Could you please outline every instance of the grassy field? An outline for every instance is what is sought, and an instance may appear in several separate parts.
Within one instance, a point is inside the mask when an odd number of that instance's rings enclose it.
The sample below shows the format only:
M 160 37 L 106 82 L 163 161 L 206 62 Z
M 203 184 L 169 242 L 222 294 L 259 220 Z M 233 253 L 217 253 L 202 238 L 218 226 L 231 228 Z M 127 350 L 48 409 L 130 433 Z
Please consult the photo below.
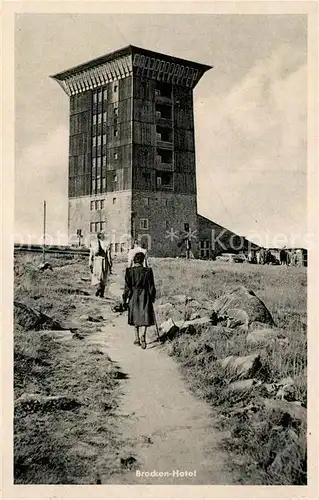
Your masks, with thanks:
M 83 346 L 83 340 L 70 336 L 58 341 L 50 333 L 28 330 L 15 323 L 14 342 L 14 391 L 16 401 L 22 394 L 34 394 L 38 396 L 54 396 L 65 395 L 79 401 L 79 406 L 71 410 L 23 412 L 16 406 L 14 424 L 14 475 L 16 484 L 97 484 L 102 473 L 106 478 L 119 469 L 118 458 L 123 445 L 119 439 L 116 430 L 117 409 L 119 390 L 119 368 L 93 344 L 87 343 Z M 54 318 L 64 326 L 75 325 L 81 315 L 100 314 L 99 308 L 88 304 L 87 296 L 82 295 L 87 287 L 80 277 L 88 278 L 86 262 L 50 259 L 55 271 L 38 272 L 37 265 L 41 259 L 22 257 L 15 259 L 15 300 L 20 301 Z M 96 323 L 86 323 L 77 331 L 84 339 L 99 328 Z
M 232 460 L 230 467 L 240 469 L 243 484 L 306 484 L 306 425 L 294 422 L 284 425 L 282 415 L 262 407 L 260 403 L 265 396 L 265 384 L 270 385 L 285 377 L 292 377 L 294 381 L 294 398 L 305 408 L 307 403 L 306 384 L 306 334 L 300 329 L 300 322 L 307 322 L 306 269 L 170 259 L 151 259 L 157 290 L 157 314 L 159 323 L 171 316 L 175 319 L 188 318 L 192 312 L 205 315 L 204 301 L 215 299 L 236 286 L 244 285 L 253 290 L 269 309 L 277 326 L 282 329 L 289 342 L 283 345 L 276 343 L 260 348 L 263 370 L 261 384 L 241 393 L 229 393 L 226 382 L 215 361 L 230 355 L 246 355 L 257 349 L 247 345 L 244 334 L 235 330 L 231 336 L 216 335 L 216 331 L 207 326 L 195 334 L 182 334 L 166 345 L 168 353 L 176 358 L 190 388 L 217 410 L 219 426 L 228 432 L 224 444 Z M 71 411 L 57 411 L 53 413 L 31 413 L 23 416 L 16 408 L 15 417 L 15 483 L 95 484 L 100 473 L 107 476 L 119 470 L 118 459 L 123 446 L 116 432 L 117 408 L 120 388 L 117 375 L 119 368 L 94 345 L 84 350 L 80 340 L 72 337 L 60 343 L 44 332 L 29 331 L 15 323 L 15 399 L 25 393 L 47 395 L 68 394 L 80 402 L 79 407 Z M 36 266 L 42 258 L 20 256 L 15 261 L 15 299 L 53 317 L 64 325 L 79 325 L 80 315 L 99 314 L 99 304 L 86 297 L 88 271 L 86 261 L 50 260 L 55 271 L 38 272 Z M 196 306 L 176 306 L 169 312 L 160 309 L 158 305 L 168 302 L 174 294 L 184 294 L 196 299 Z M 87 323 L 78 331 L 86 338 L 99 327 L 97 323 Z M 234 411 L 246 407 L 255 408 L 247 413 Z M 291 445 L 287 452 L 287 443 Z
M 166 303 L 175 294 L 185 294 L 202 304 L 207 299 L 214 299 L 239 285 L 244 285 L 253 291 L 265 304 L 271 313 L 275 322 L 290 343 L 280 345 L 276 342 L 267 346 L 258 346 L 264 370 L 260 376 L 262 384 L 238 393 L 230 393 L 225 378 L 216 361 L 231 355 L 245 356 L 257 351 L 255 346 L 249 346 L 243 333 L 235 330 L 230 337 L 216 335 L 216 329 L 202 328 L 198 335 L 183 334 L 172 341 L 167 351 L 180 362 L 182 371 L 191 389 L 200 397 L 205 399 L 219 411 L 221 427 L 229 431 L 229 438 L 225 440 L 225 447 L 234 459 L 233 466 L 242 468 L 242 480 L 244 484 L 306 484 L 306 422 L 282 425 L 282 414 L 262 408 L 261 401 L 267 394 L 264 389 L 288 376 L 294 380 L 294 399 L 304 408 L 307 403 L 307 341 L 305 332 L 300 328 L 300 322 L 307 323 L 306 269 L 199 261 L 171 260 L 153 260 L 153 266 L 158 292 L 158 303 Z M 198 304 L 193 309 L 190 305 L 174 307 L 173 319 L 187 319 L 191 313 L 199 311 Z M 158 308 L 158 322 L 164 321 L 172 313 Z M 252 411 L 244 412 L 239 409 L 251 406 Z M 206 311 L 200 311 L 204 316 Z

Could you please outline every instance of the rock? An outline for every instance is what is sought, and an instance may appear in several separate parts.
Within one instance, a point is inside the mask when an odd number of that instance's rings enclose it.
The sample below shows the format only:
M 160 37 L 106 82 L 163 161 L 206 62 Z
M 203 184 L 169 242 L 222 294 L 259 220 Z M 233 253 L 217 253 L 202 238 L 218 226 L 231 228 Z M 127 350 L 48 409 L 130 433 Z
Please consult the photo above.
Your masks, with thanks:
M 209 316 L 205 316 L 199 318 L 182 322 L 178 322 L 174 323 L 179 327 L 181 333 L 189 332 L 194 332 L 199 328 L 211 324 L 211 320 Z
M 44 396 L 37 394 L 28 394 L 26 393 L 19 397 L 15 402 L 15 409 L 27 413 L 32 413 L 40 411 L 45 412 L 49 412 L 59 410 L 71 410 L 81 405 L 77 400 L 68 396 Z
M 74 333 L 72 337 L 73 339 L 82 340 L 85 338 L 84 336 L 77 332 L 75 333 Z
M 48 270 L 53 271 L 53 267 L 52 266 L 49 262 L 45 262 L 45 263 L 40 264 L 38 268 L 40 272 L 41 271 Z
M 260 385 L 257 380 L 253 379 L 245 379 L 247 380 L 242 380 L 233 382 L 228 385 L 227 390 L 233 392 L 240 392 L 250 390 L 253 386 Z
M 164 322 L 160 325 L 160 330 L 163 335 L 164 335 L 168 334 L 171 330 L 172 329 L 176 326 L 174 322 L 170 317 L 169 319 Z
M 291 377 L 287 377 L 279 381 L 276 385 L 278 389 L 279 386 L 279 389 L 276 394 L 275 398 L 290 401 L 295 401 L 296 399 L 297 389 L 295 385 L 294 381 Z
M 193 300 L 191 297 L 187 296 L 184 294 L 178 294 L 170 297 L 170 301 L 174 304 L 185 304 L 185 305 L 189 302 Z
M 274 325 L 273 319 L 269 311 L 265 305 L 254 293 L 254 292 L 248 289 L 244 286 L 239 286 L 227 294 L 220 297 L 214 301 L 212 307 L 219 317 L 228 317 L 228 312 L 231 310 L 238 309 L 246 313 L 248 320 L 248 326 L 253 322 L 257 321 L 264 324 L 270 325 Z
M 237 379 L 248 379 L 255 376 L 258 372 L 262 366 L 259 353 L 254 353 L 247 356 L 239 357 L 233 356 L 229 356 L 219 361 L 220 366 L 232 375 L 236 376 Z
M 162 304 L 161 304 L 157 306 L 157 309 L 162 312 L 164 312 L 164 313 L 169 311 L 174 308 L 173 304 L 169 302 L 166 303 Z
M 248 331 L 249 318 L 247 314 L 244 310 L 236 308 L 232 308 L 234 309 L 229 309 L 227 312 L 227 321 L 226 326 L 229 328 L 234 328 L 241 327 L 245 332 Z
M 262 328 L 258 327 L 249 332 L 246 338 L 246 342 L 250 344 L 269 344 L 274 342 L 280 339 L 284 339 L 282 331 L 276 328 Z
M 205 309 L 205 307 L 203 307 L 203 305 L 196 300 L 194 299 L 193 299 L 189 301 L 188 304 L 189 305 L 191 309 Z
M 280 387 L 284 386 L 293 385 L 294 385 L 295 382 L 294 381 L 291 377 L 286 377 L 280 380 L 280 381 L 275 384 Z
M 274 411 L 281 414 L 284 418 L 287 414 L 289 418 L 285 418 L 284 421 L 286 426 L 294 420 L 299 422 L 306 423 L 307 417 L 307 410 L 298 403 L 290 402 L 282 400 L 274 399 L 264 399 L 263 402 L 264 408 L 269 411 Z
M 20 325 L 27 330 L 65 330 L 59 323 L 48 316 L 20 302 L 14 301 L 14 317 L 16 322 Z
M 193 312 L 195 313 L 192 313 L 190 317 L 190 321 L 192 321 L 196 319 L 199 319 L 200 317 L 199 313 Z
M 121 458 L 120 461 L 121 465 L 125 467 L 131 468 L 136 461 L 136 459 L 134 457 L 130 456 L 126 458 Z
M 87 321 L 94 322 L 100 322 L 104 320 L 105 319 L 101 316 L 99 316 L 95 317 L 90 315 L 87 317 Z

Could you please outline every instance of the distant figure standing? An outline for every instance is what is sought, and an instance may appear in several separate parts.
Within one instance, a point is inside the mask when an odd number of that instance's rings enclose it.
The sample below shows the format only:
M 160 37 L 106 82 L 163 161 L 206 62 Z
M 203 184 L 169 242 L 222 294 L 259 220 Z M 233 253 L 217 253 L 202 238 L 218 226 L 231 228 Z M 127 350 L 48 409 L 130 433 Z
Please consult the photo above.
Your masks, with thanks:
M 143 266 L 146 267 L 148 266 L 147 253 L 146 249 L 141 246 L 140 245 L 138 241 L 139 240 L 134 240 L 134 242 L 133 246 L 130 251 L 129 249 L 128 256 L 128 267 L 132 267 L 133 266 L 134 256 L 138 253 L 143 253 L 144 255 L 144 259 Z
M 283 265 L 287 265 L 287 252 L 284 247 L 283 249 L 280 250 L 280 264 Z
M 148 267 L 143 267 L 145 256 L 144 252 L 137 252 L 133 259 L 133 267 L 126 268 L 125 279 L 125 284 L 123 296 L 123 305 L 128 307 L 128 324 L 134 327 L 135 337 L 134 344 L 139 345 L 146 350 L 146 335 L 147 327 L 151 326 L 155 324 L 155 318 L 153 305 L 156 295 L 156 290 L 154 282 L 154 278 L 152 269 Z M 140 336 L 140 328 L 142 328 L 141 338 Z
M 110 246 L 105 240 L 104 233 L 97 233 L 97 239 L 91 245 L 90 251 L 89 264 L 90 270 L 92 274 L 91 281 L 92 286 L 96 287 L 96 291 L 95 295 L 103 298 L 107 281 L 108 275 L 111 270 L 111 263 Z
M 259 254 L 259 256 L 260 264 L 264 265 L 266 261 L 266 252 L 264 248 L 261 248 Z

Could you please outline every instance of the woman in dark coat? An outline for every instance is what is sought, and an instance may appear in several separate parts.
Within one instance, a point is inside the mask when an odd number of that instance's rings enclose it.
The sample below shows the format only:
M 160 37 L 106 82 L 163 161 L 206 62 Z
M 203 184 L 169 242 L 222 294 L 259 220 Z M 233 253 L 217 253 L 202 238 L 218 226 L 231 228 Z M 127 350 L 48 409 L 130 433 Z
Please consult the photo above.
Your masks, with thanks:
M 123 304 L 128 306 L 128 324 L 134 326 L 135 336 L 134 344 L 139 345 L 146 350 L 146 333 L 147 327 L 155 324 L 155 321 L 153 305 L 156 295 L 153 272 L 151 268 L 143 266 L 145 254 L 140 252 L 133 257 L 133 267 L 126 269 L 125 278 L 125 285 L 123 297 Z M 141 338 L 140 335 L 140 327 L 141 329 Z

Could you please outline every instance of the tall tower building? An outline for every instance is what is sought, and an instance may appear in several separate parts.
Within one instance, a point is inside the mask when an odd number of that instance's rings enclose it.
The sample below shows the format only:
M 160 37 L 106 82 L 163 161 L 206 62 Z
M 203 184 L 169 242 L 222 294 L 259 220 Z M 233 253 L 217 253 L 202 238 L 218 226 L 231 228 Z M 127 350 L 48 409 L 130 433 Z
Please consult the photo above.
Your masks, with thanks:
M 148 247 L 151 255 L 162 256 L 176 256 L 178 239 L 186 230 L 197 231 L 196 175 L 194 134 L 193 89 L 210 66 L 169 56 L 130 45 L 122 49 L 67 70 L 53 76 L 70 98 L 69 165 L 69 212 L 68 217 L 69 237 L 79 234 L 87 241 L 92 234 L 101 231 L 106 233 L 116 253 L 126 251 L 133 238 L 140 237 Z

